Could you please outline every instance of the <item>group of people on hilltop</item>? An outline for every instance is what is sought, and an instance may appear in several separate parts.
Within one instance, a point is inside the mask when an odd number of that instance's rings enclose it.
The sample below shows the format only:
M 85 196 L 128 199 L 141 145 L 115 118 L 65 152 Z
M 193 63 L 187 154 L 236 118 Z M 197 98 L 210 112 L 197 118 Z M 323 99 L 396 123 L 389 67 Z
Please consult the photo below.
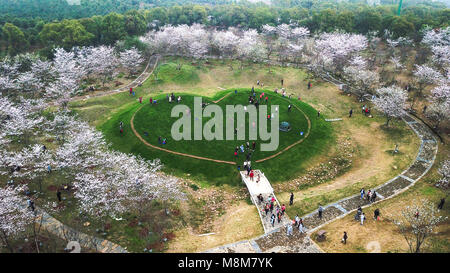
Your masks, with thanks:
M 173 92 L 172 94 L 171 92 L 170 96 L 169 94 L 166 95 L 166 99 L 167 99 L 169 103 L 172 103 L 172 101 L 177 101 L 175 102 L 180 103 L 181 101 L 181 96 L 176 97 Z

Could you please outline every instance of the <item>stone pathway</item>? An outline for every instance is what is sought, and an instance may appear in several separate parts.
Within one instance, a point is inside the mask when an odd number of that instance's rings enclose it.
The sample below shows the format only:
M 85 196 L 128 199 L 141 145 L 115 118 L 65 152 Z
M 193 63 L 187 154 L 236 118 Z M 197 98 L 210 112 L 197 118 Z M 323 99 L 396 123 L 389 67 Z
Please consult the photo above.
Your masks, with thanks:
M 253 181 L 248 177 L 246 176 L 247 172 L 245 171 L 240 172 L 242 180 L 246 185 L 249 191 L 251 199 L 253 203 L 257 208 L 265 233 L 268 233 L 274 230 L 291 222 L 285 213 L 280 222 L 277 219 L 272 227 L 271 221 L 271 217 L 272 213 L 270 212 L 266 215 L 264 208 L 265 204 L 273 197 L 275 198 L 275 205 L 278 205 L 281 209 L 281 205 L 276 197 L 273 192 L 273 188 L 271 187 L 270 183 L 263 173 L 259 170 L 254 170 L 255 175 Z M 257 197 L 260 193 L 265 201 L 260 202 Z M 256 180 L 258 175 L 260 175 L 260 180 L 257 184 Z M 274 207 L 273 213 L 276 213 Z
M 107 240 L 92 236 L 78 231 L 73 229 L 62 223 L 41 209 L 37 208 L 36 209 L 37 216 L 36 221 L 36 225 L 41 225 L 41 227 L 56 236 L 68 242 L 73 241 L 78 242 L 83 250 L 83 248 L 87 249 L 102 253 L 128 253 L 126 249 L 125 249 L 119 245 Z

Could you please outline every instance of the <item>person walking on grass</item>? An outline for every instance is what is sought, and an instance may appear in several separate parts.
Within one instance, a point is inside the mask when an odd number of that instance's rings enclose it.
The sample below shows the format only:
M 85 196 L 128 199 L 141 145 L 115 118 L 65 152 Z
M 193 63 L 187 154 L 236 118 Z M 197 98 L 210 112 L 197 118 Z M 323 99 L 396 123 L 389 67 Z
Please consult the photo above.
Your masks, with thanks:
M 320 118 L 320 111 L 318 111 L 318 113 L 317 117 Z
M 293 204 L 294 198 L 294 194 L 291 192 L 289 205 L 292 206 Z
M 347 238 L 348 238 L 347 233 L 345 230 L 344 232 L 342 240 L 342 243 L 345 244 L 346 244 Z
M 319 219 L 323 219 L 322 218 L 323 209 L 321 205 L 319 203 L 318 215 Z
M 377 220 L 375 221 L 379 220 L 379 218 L 380 212 L 378 208 L 374 210 L 374 220 Z
M 363 211 L 360 216 L 361 224 L 362 226 L 363 224 L 365 219 L 365 215 Z
M 349 114 L 349 118 L 351 118 L 353 113 L 353 109 L 350 109 Z

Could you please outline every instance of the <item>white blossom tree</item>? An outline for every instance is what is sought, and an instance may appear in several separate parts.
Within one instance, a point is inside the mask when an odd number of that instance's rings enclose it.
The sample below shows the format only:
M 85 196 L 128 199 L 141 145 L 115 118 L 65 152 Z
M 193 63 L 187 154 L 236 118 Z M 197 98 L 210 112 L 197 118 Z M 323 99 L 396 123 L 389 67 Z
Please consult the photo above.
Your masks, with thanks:
M 333 32 L 335 33 L 324 33 L 319 35 L 315 42 L 316 55 L 323 55 L 325 59 L 331 59 L 333 63 L 338 71 L 342 70 L 347 61 L 355 54 L 367 48 L 368 42 L 366 37 L 362 35 L 357 34 L 353 34 L 343 33 Z
M 371 93 L 371 89 L 372 90 L 378 86 L 380 80 L 378 73 L 375 71 L 368 70 L 363 68 L 363 64 L 359 64 L 359 66 L 348 66 L 344 68 L 344 78 L 354 86 L 351 90 L 358 98 L 360 100 L 366 95 Z
M 142 63 L 143 63 L 144 59 L 139 51 L 139 50 L 134 47 L 130 49 L 122 52 L 121 51 L 119 59 L 122 66 L 123 67 L 127 70 L 130 75 L 135 74 L 136 74 L 138 69 Z
M 414 76 L 418 86 L 415 93 L 414 94 L 412 103 L 411 108 L 413 108 L 417 99 L 423 97 L 424 88 L 428 85 L 430 85 L 438 83 L 442 79 L 442 75 L 437 71 L 431 67 L 426 65 L 416 65 L 416 69 L 413 73 Z
M 392 87 L 387 87 L 381 88 L 377 90 L 377 97 L 372 100 L 376 108 L 384 114 L 386 118 L 386 126 L 388 126 L 390 120 L 394 118 L 398 118 L 402 117 L 405 113 L 404 109 L 406 105 L 407 96 L 406 92 L 402 89 L 395 86 L 390 86 Z
M 449 113 L 450 105 L 450 85 L 444 82 L 431 90 L 431 100 L 430 98 L 431 103 L 427 110 L 426 114 L 428 118 L 435 122 L 435 128 L 438 128 L 441 122 L 445 121 L 450 119 L 450 111 Z
M 5 97 L 0 97 L 0 122 L 1 120 L 0 126 L 2 133 L 7 137 L 18 137 L 26 143 L 29 143 L 29 137 L 34 134 L 34 130 L 40 126 L 45 119 L 37 113 L 47 105 L 41 100 L 22 100 L 20 104 L 18 105 L 14 103 Z
M 11 187 L 6 188 L 0 188 L 0 237 L 2 244 L 6 246 L 11 252 L 14 252 L 13 248 L 10 242 L 11 238 L 25 231 L 27 227 L 33 222 L 34 217 L 30 210 L 28 210 L 26 206 L 23 206 L 24 201 L 21 197 L 20 194 L 23 189 L 24 188 L 18 187 L 14 189 Z
M 214 31 L 212 35 L 212 46 L 217 50 L 219 55 L 224 59 L 234 59 L 236 54 L 237 48 L 237 46 L 239 42 L 239 37 L 236 35 L 230 30 L 225 30 L 227 31 Z M 233 69 L 232 62 L 228 62 L 232 71 Z
M 435 204 L 425 199 L 416 201 L 412 204 L 405 207 L 400 214 L 392 216 L 394 224 L 396 224 L 407 243 L 409 247 L 409 251 L 412 253 L 420 253 L 427 240 L 435 231 L 437 225 L 446 219 L 446 217 L 440 216 Z
M 450 160 L 448 159 L 442 162 L 440 167 L 438 170 L 438 172 L 441 176 L 437 184 L 437 186 L 444 189 L 448 189 L 449 185 L 450 175 Z

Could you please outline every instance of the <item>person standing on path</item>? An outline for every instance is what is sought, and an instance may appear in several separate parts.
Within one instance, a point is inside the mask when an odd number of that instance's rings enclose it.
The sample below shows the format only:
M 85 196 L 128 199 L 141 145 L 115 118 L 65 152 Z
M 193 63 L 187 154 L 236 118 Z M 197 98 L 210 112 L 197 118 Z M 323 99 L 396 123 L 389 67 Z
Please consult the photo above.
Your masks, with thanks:
M 272 220 L 270 220 L 273 228 L 274 226 L 275 220 L 275 216 L 272 212 L 271 219 Z
M 364 198 L 365 192 L 364 188 L 363 187 L 360 191 L 361 197 L 360 199 L 362 200 Z
M 308 86 L 307 84 L 309 90 L 311 87 L 311 82 L 308 82 Z
M 298 225 L 299 231 L 300 233 L 304 233 L 305 232 L 305 228 L 304 227 L 302 218 L 299 219 L 299 223 Z
M 319 219 L 323 219 L 322 218 L 323 209 L 321 205 L 319 203 L 318 215 Z
M 289 236 L 293 234 L 293 230 L 292 223 L 289 223 L 287 226 L 287 236 Z
M 291 206 L 292 204 L 293 206 L 294 196 L 293 192 L 291 192 L 289 205 Z

